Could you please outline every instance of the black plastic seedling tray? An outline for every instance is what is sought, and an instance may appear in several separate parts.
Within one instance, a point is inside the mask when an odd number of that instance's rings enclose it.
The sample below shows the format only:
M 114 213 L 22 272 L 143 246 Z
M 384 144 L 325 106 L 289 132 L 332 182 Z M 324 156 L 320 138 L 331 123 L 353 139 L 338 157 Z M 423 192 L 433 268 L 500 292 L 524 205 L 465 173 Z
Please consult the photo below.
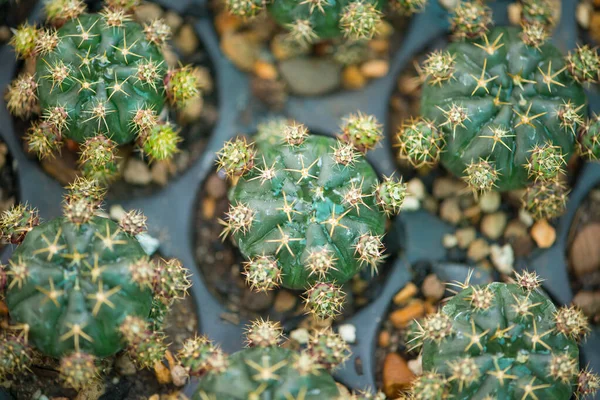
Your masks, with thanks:
M 148 196 L 115 200 L 108 198 L 107 209 L 113 203 L 121 204 L 126 209 L 141 209 L 148 217 L 150 235 L 162 238 L 159 251 L 164 257 L 178 257 L 192 273 L 193 286 L 191 290 L 199 320 L 200 331 L 219 343 L 226 352 L 234 352 L 243 346 L 242 334 L 245 320 L 237 326 L 225 321 L 220 316 L 227 311 L 207 289 L 194 255 L 194 223 L 197 210 L 197 197 L 204 181 L 214 168 L 215 154 L 225 141 L 239 134 L 253 134 L 256 124 L 268 115 L 251 94 L 249 77 L 234 67 L 220 51 L 219 40 L 213 26 L 212 15 L 205 1 L 191 0 L 163 0 L 158 3 L 192 19 L 197 33 L 213 64 L 218 100 L 219 118 L 202 156 L 184 173 L 163 188 Z M 444 261 L 447 252 L 442 245 L 442 237 L 455 229 L 425 211 L 403 212 L 394 222 L 388 245 L 396 257 L 383 287 L 374 300 L 344 322 L 356 325 L 358 341 L 352 345 L 353 357 L 334 374 L 338 380 L 352 389 L 375 388 L 375 351 L 377 334 L 393 295 L 412 278 L 409 266 L 418 261 Z M 344 91 L 317 98 L 290 97 L 281 114 L 306 124 L 311 131 L 329 135 L 336 135 L 340 118 L 358 110 L 375 115 L 380 122 L 388 122 L 389 99 L 396 85 L 396 78 L 403 69 L 409 67 L 412 59 L 436 40 L 445 36 L 448 28 L 447 13 L 436 0 L 432 0 L 424 13 L 413 17 L 399 50 L 393 55 L 388 76 L 371 82 L 363 91 L 351 92 Z M 552 248 L 535 253 L 529 268 L 534 268 L 545 279 L 544 287 L 557 303 L 569 304 L 573 297 L 567 273 L 566 251 L 568 231 L 577 209 L 590 190 L 600 183 L 600 164 L 588 163 L 581 171 L 570 196 L 566 215 L 559 220 L 557 240 Z M 16 164 L 20 202 L 26 202 L 39 209 L 42 218 L 48 219 L 60 215 L 63 190 L 59 183 L 43 171 L 37 161 L 28 158 L 24 152 L 20 137 L 6 108 L 4 100 L 0 100 L 0 135 L 7 144 Z M 555 43 L 564 51 L 574 48 L 577 40 L 575 2 L 564 0 L 560 23 L 555 32 Z M 386 138 L 380 146 L 367 156 L 379 174 L 389 175 L 396 170 L 390 139 L 395 127 L 386 125 Z M 596 328 L 582 347 L 582 365 L 589 363 L 594 370 L 600 371 L 600 332 Z M 15 75 L 17 66 L 13 52 L 8 46 L 0 47 L 0 90 L 4 89 Z M 490 2 L 497 25 L 507 24 L 507 1 Z M 600 97 L 590 97 L 591 110 L 600 112 Z M 2 260 L 6 262 L 13 248 L 9 246 L 3 250 Z M 194 381 L 184 390 L 188 395 L 194 391 Z M 35 21 L 40 12 L 40 4 L 30 18 Z

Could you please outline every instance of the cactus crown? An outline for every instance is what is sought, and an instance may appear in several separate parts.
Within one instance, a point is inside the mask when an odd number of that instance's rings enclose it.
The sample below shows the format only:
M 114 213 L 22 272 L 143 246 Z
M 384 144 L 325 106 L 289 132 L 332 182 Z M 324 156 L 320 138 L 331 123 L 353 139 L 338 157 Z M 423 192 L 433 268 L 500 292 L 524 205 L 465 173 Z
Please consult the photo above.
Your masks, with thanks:
M 280 284 L 287 288 L 307 289 L 306 299 L 307 307 L 321 317 L 331 317 L 340 311 L 344 296 L 338 285 L 346 282 L 366 265 L 375 270 L 383 257 L 382 238 L 385 216 L 399 212 L 405 196 L 405 185 L 389 177 L 379 182 L 374 171 L 357 149 L 365 151 L 374 146 L 381 136 L 379 124 L 371 116 L 359 115 L 348 118 L 343 127 L 340 141 L 321 136 L 310 135 L 304 126 L 296 123 L 281 125 L 276 134 L 269 137 L 258 132 L 256 146 L 241 138 L 228 142 L 219 154 L 218 165 L 228 176 L 239 175 L 239 179 L 230 193 L 230 209 L 222 223 L 224 227 L 223 236 L 231 235 L 237 242 L 241 251 L 249 260 L 244 266 L 248 283 L 257 290 L 269 290 Z
M 45 3 L 50 28 L 38 30 L 29 26 L 20 27 L 12 42 L 19 57 L 37 57 L 36 76 L 22 75 L 9 87 L 7 98 L 9 110 L 17 117 L 28 118 L 39 103 L 43 119 L 42 124 L 34 124 L 27 136 L 29 149 L 45 157 L 59 150 L 63 139 L 67 138 L 82 144 L 80 163 L 84 176 L 107 181 L 117 173 L 116 146 L 135 142 L 151 159 L 164 160 L 175 154 L 178 140 L 176 131 L 159 120 L 158 116 L 166 103 L 179 108 L 199 96 L 199 81 L 196 73 L 189 67 L 168 70 L 162 52 L 162 47 L 170 34 L 168 27 L 162 21 L 155 21 L 144 27 L 132 20 L 130 13 L 134 2 L 108 2 L 103 10 L 96 14 L 85 14 L 85 4 L 78 0 L 55 0 Z
M 339 394 L 336 383 L 328 372 L 349 358 L 349 349 L 340 337 L 329 329 L 317 333 L 311 339 L 306 350 L 294 351 L 278 346 L 281 330 L 277 324 L 267 321 L 260 320 L 252 323 L 247 329 L 247 342 L 249 347 L 227 357 L 206 338 L 196 338 L 187 341 L 178 356 L 182 365 L 189 369 L 190 375 L 200 375 L 199 387 L 193 399 L 220 398 L 258 399 L 267 397 L 272 398 L 299 398 L 310 400 L 337 398 Z
M 573 307 L 556 308 L 548 297 L 540 289 L 541 281 L 536 274 L 525 271 L 515 276 L 515 284 L 494 283 L 470 287 L 468 282 L 459 285 L 462 290 L 445 305 L 442 311 L 429 317 L 420 325 L 416 340 L 423 344 L 423 364 L 424 374 L 414 382 L 412 391 L 416 398 L 469 399 L 476 393 L 480 396 L 519 398 L 569 398 L 586 372 L 579 373 L 577 343 L 588 332 L 587 322 L 581 311 Z
M 586 118 L 586 96 L 579 82 L 593 80 L 597 71 L 592 72 L 597 58 L 595 51 L 581 47 L 566 58 L 552 45 L 532 38 L 535 22 L 527 22 L 521 30 L 514 28 L 495 28 L 487 31 L 488 11 L 481 2 L 462 2 L 457 8 L 453 26 L 460 41 L 452 43 L 444 50 L 435 52 L 427 58 L 423 66 L 425 77 L 421 102 L 423 118 L 406 123 L 398 133 L 399 156 L 418 166 L 436 161 L 439 153 L 443 165 L 455 175 L 462 176 L 475 191 L 498 190 L 502 191 L 523 188 L 534 182 L 554 180 L 565 167 L 565 162 L 573 151 L 577 135 Z
M 13 361 L 4 363 L 1 376 L 21 371 L 28 358 L 27 351 L 14 359 L 13 355 L 18 344 L 23 346 L 29 343 L 44 354 L 61 359 L 60 372 L 66 385 L 79 389 L 97 375 L 95 359 L 110 356 L 126 346 L 140 365 L 148 367 L 161 360 L 164 354 L 163 336 L 147 327 L 154 298 L 169 307 L 174 300 L 183 296 L 189 285 L 186 270 L 175 260 L 152 263 L 134 236 L 146 220 L 140 213 L 127 213 L 120 225 L 97 214 L 104 192 L 96 182 L 80 178 L 70 186 L 64 201 L 64 216 L 40 224 L 35 212 L 26 206 L 16 206 L 2 215 L 0 226 L 4 240 L 20 244 L 14 252 L 6 269 L 7 280 L 6 301 L 14 329 L 20 329 L 22 334 L 16 339 L 8 336 L 0 345 L 1 358 L 13 357 Z

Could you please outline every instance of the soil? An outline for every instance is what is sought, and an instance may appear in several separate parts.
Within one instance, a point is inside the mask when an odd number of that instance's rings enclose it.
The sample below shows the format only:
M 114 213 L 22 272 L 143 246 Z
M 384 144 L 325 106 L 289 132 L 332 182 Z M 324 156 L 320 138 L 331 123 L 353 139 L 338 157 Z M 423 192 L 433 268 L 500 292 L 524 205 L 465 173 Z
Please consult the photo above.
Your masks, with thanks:
M 301 325 L 314 323 L 305 313 L 303 303 L 301 299 L 302 293 L 281 288 L 267 293 L 257 293 L 251 290 L 244 280 L 241 269 L 244 258 L 231 240 L 220 241 L 222 226 L 218 221 L 229 210 L 229 202 L 227 196 L 229 185 L 223 176 L 214 171 L 208 177 L 200 191 L 197 201 L 195 246 L 197 263 L 210 291 L 230 311 L 221 317 L 232 323 L 240 323 L 240 318 L 253 319 L 257 317 L 269 318 L 280 321 L 287 332 Z M 358 275 L 343 288 L 347 295 L 342 315 L 335 322 L 339 322 L 353 314 L 376 297 L 394 258 L 391 254 L 374 278 L 368 270 Z
M 141 196 L 145 196 L 167 185 L 169 181 L 182 173 L 199 158 L 204 149 L 218 118 L 218 96 L 213 86 L 214 68 L 202 43 L 195 33 L 193 38 L 189 36 L 191 21 L 182 20 L 179 27 L 173 31 L 173 44 L 164 54 L 171 65 L 180 63 L 198 68 L 203 84 L 201 101 L 191 101 L 187 107 L 177 113 L 173 110 L 169 110 L 166 120 L 175 122 L 180 129 L 179 134 L 182 140 L 178 146 L 180 151 L 169 161 L 150 163 L 132 145 L 120 147 L 118 157 L 122 176 L 110 185 L 108 199 L 118 199 Z M 78 144 L 69 140 L 62 149 L 61 153 L 40 161 L 42 168 L 61 183 L 65 185 L 73 181 L 77 175 Z M 13 117 L 14 129 L 22 140 L 33 120 L 24 121 Z M 137 166 L 143 170 L 133 173 L 135 181 L 126 178 L 126 170 L 131 167 L 130 160 L 140 160 Z M 22 63 L 16 72 L 15 76 L 24 70 L 33 68 L 31 63 Z M 191 43 L 196 43 L 196 48 L 192 50 L 184 48 Z M 37 160 L 37 155 L 29 153 L 30 158 Z M 24 151 L 28 153 L 27 144 L 23 142 Z M 163 17 L 168 13 L 163 10 Z M 140 175 L 144 177 L 140 182 Z
M 78 393 L 74 390 L 62 387 L 58 370 L 59 365 L 57 360 L 39 355 L 35 356 L 31 372 L 13 377 L 1 384 L 15 400 L 43 399 L 42 395 L 51 400 L 93 400 L 97 399 L 108 400 L 145 400 L 154 395 L 173 395 L 172 399 L 183 399 L 183 394 L 178 394 L 181 389 L 171 384 L 158 384 L 154 371 L 146 369 L 137 371 L 125 352 L 121 352 L 114 356 L 101 361 L 102 376 L 96 384 L 84 389 Z M 170 351 L 173 355 L 181 348 L 184 340 L 193 336 L 198 330 L 198 320 L 193 299 L 189 296 L 183 300 L 177 301 L 165 319 L 164 332 L 168 338 Z M 1 391 L 0 399 L 3 399 Z

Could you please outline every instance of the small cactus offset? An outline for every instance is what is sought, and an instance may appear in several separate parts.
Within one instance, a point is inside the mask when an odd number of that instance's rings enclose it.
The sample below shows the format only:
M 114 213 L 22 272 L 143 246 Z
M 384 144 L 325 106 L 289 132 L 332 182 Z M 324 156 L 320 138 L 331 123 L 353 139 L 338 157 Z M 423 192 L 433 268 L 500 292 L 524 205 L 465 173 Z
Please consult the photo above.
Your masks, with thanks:
M 246 139 L 238 139 L 227 143 L 219 155 L 218 166 L 229 176 L 239 177 L 229 196 L 231 206 L 223 222 L 223 236 L 231 235 L 248 261 L 244 266 L 248 283 L 256 290 L 269 290 L 281 285 L 287 288 L 306 290 L 306 307 L 320 317 L 332 317 L 339 313 L 344 297 L 339 285 L 344 284 L 363 268 L 368 267 L 374 272 L 384 257 L 382 238 L 385 228 L 386 215 L 393 215 L 399 212 L 405 197 L 405 184 L 392 178 L 386 178 L 381 182 L 361 152 L 374 147 L 382 135 L 380 127 L 373 117 L 360 114 L 349 118 L 344 122 L 339 140 L 310 134 L 303 125 L 295 123 L 281 124 L 278 133 L 265 138 L 259 132 L 256 145 L 248 143 Z
M 581 311 L 573 307 L 562 307 L 557 309 L 548 297 L 540 288 L 541 281 L 536 274 L 525 271 L 515 276 L 515 283 L 491 283 L 486 285 L 470 286 L 468 282 L 458 285 L 461 289 L 439 312 L 428 317 L 421 323 L 417 339 L 423 346 L 423 374 L 413 383 L 412 392 L 416 399 L 528 398 L 537 399 L 569 399 L 574 392 L 579 395 L 593 393 L 583 382 L 597 382 L 597 377 L 589 371 L 579 371 L 578 343 L 589 331 L 587 320 Z
M 207 339 L 203 337 L 188 340 L 178 355 L 181 364 L 189 370 L 190 375 L 200 375 L 198 388 L 193 400 L 214 399 L 274 399 L 338 400 L 339 390 L 329 371 L 335 368 L 349 357 L 349 349 L 341 337 L 328 329 L 316 333 L 306 349 L 296 351 L 280 347 L 282 333 L 279 324 L 268 321 L 258 320 L 251 324 L 246 332 L 248 348 L 227 356 Z
M 456 176 L 461 176 L 477 192 L 492 190 L 505 191 L 523 188 L 541 180 L 554 180 L 565 168 L 587 116 L 587 100 L 581 82 L 594 82 L 597 78 L 597 53 L 587 47 L 581 47 L 565 57 L 552 44 L 536 41 L 530 36 L 535 32 L 516 28 L 490 28 L 485 5 L 479 2 L 462 2 L 456 12 L 454 23 L 455 35 L 462 39 L 448 45 L 446 49 L 432 53 L 423 64 L 424 81 L 421 102 L 421 117 L 402 126 L 397 135 L 400 159 L 408 159 L 415 167 L 436 162 L 439 157 L 443 166 Z
M 60 150 L 63 140 L 69 139 L 79 143 L 81 169 L 84 176 L 107 181 L 117 174 L 116 150 L 119 145 L 135 143 L 151 161 L 168 159 L 177 152 L 178 135 L 177 130 L 160 120 L 159 116 L 166 104 L 178 108 L 200 97 L 200 82 L 191 67 L 168 69 L 163 54 L 163 48 L 170 34 L 168 26 L 158 20 L 143 26 L 132 20 L 131 12 L 134 2 L 108 2 L 100 13 L 85 14 L 85 3 L 75 0 L 52 0 L 46 4 L 49 27 L 37 29 L 26 25 L 18 28 L 12 43 L 19 58 L 36 57 L 36 76 L 21 75 L 10 86 L 7 95 L 8 108 L 17 117 L 26 118 L 39 109 L 42 117 L 42 123 L 34 123 L 26 137 L 30 149 L 43 158 L 54 154 Z
M 4 240 L 19 244 L 4 270 L 7 278 L 5 295 L 12 325 L 10 331 L 15 336 L 5 336 L 0 344 L 0 352 L 4 361 L 0 368 L 0 376 L 21 372 L 29 361 L 27 345 L 31 345 L 45 355 L 61 359 L 60 372 L 66 385 L 79 389 L 89 383 L 98 373 L 96 369 L 97 359 L 107 357 L 127 347 L 141 366 L 152 366 L 151 361 L 161 360 L 164 353 L 163 336 L 147 328 L 154 300 L 168 308 L 174 300 L 183 296 L 189 286 L 186 270 L 175 259 L 158 263 L 151 262 L 134 235 L 142 231 L 145 219 L 140 213 L 126 213 L 120 225 L 97 214 L 102 200 L 103 190 L 94 182 L 80 177 L 70 188 L 64 203 L 64 216 L 40 224 L 36 213 L 28 207 L 18 205 L 2 214 L 0 228 Z

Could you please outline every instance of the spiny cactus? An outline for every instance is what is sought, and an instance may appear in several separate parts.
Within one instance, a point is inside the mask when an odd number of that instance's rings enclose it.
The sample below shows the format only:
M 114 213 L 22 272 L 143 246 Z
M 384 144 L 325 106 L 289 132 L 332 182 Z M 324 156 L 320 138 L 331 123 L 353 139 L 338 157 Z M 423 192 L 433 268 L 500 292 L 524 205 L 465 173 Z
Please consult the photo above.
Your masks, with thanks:
M 515 283 L 491 283 L 486 285 L 470 286 L 468 281 L 458 285 L 461 290 L 438 313 L 430 315 L 421 323 L 418 338 L 423 345 L 423 375 L 417 378 L 412 387 L 413 396 L 418 399 L 465 399 L 478 398 L 569 399 L 574 392 L 581 393 L 578 382 L 598 380 L 588 371 L 579 372 L 578 343 L 589 330 L 586 318 L 580 310 L 567 306 L 557 309 L 549 298 L 540 288 L 541 280 L 536 274 L 525 271 L 515 276 Z
M 551 219 L 559 216 L 563 214 L 566 208 L 566 203 L 568 191 L 563 183 L 556 179 L 548 181 L 541 181 L 533 184 L 526 189 L 523 199 L 523 206 L 536 220 L 545 219 Z
M 579 153 L 588 160 L 598 160 L 600 157 L 600 116 L 595 116 L 580 127 L 578 138 Z
M 126 346 L 140 365 L 148 367 L 164 356 L 163 336 L 149 329 L 147 325 L 154 299 L 168 308 L 174 300 L 182 297 L 190 285 L 186 271 L 177 260 L 154 262 L 149 259 L 134 235 L 142 231 L 145 219 L 140 213 L 127 213 L 119 224 L 98 215 L 103 191 L 95 182 L 81 178 L 70 186 L 64 205 L 64 216 L 40 224 L 36 213 L 28 207 L 17 206 L 3 213 L 0 219 L 0 229 L 5 240 L 19 244 L 4 270 L 7 277 L 5 293 L 11 321 L 11 332 L 20 332 L 20 335 L 6 336 L 0 342 L 0 352 L 4 361 L 0 368 L 0 376 L 22 372 L 29 362 L 27 345 L 30 344 L 45 355 L 61 359 L 60 372 L 66 385 L 79 389 L 97 375 L 96 358 L 108 357 Z
M 231 235 L 248 261 L 244 268 L 248 283 L 256 290 L 269 290 L 281 285 L 287 288 L 307 290 L 305 299 L 309 309 L 320 317 L 332 317 L 340 311 L 344 295 L 339 286 L 346 282 L 367 265 L 374 271 L 384 257 L 382 239 L 386 215 L 398 214 L 404 199 L 406 188 L 402 182 L 389 178 L 379 181 L 374 170 L 359 151 L 366 151 L 376 145 L 381 136 L 380 126 L 373 117 L 359 114 L 344 120 L 340 140 L 309 134 L 305 126 L 296 123 L 280 124 L 278 133 L 269 137 L 258 133 L 256 146 L 241 138 L 228 142 L 219 154 L 218 165 L 227 175 L 239 177 L 229 196 L 231 205 L 223 223 L 223 236 Z
M 24 73 L 10 85 L 7 95 L 8 108 L 16 117 L 27 118 L 36 110 L 39 103 L 43 122 L 33 124 L 26 137 L 30 150 L 36 152 L 42 158 L 52 155 L 60 149 L 63 140 L 69 139 L 81 144 L 80 166 L 85 176 L 103 180 L 109 180 L 117 174 L 116 150 L 118 145 L 135 143 L 151 161 L 169 159 L 177 150 L 178 137 L 177 130 L 160 120 L 159 116 L 166 104 L 178 108 L 200 97 L 198 77 L 189 66 L 173 69 L 167 67 L 162 50 L 170 34 L 167 24 L 158 20 L 143 26 L 132 20 L 131 10 L 136 2 L 126 1 L 109 1 L 103 10 L 96 14 L 85 14 L 85 4 L 78 0 L 52 0 L 45 5 L 49 26 L 45 30 L 25 25 L 16 30 L 12 43 L 19 58 L 37 57 L 35 77 Z
M 488 31 L 492 21 L 491 9 L 484 5 L 482 1 L 477 0 L 475 1 L 462 1 L 457 5 L 451 18 L 451 28 L 454 34 L 454 38 L 458 40 L 471 39 L 476 39 L 481 37 Z
M 183 366 L 187 368 L 190 374 L 200 376 L 198 388 L 193 398 L 197 400 L 214 399 L 276 399 L 333 400 L 338 398 L 339 392 L 336 384 L 329 372 L 345 361 L 349 356 L 349 349 L 340 336 L 327 329 L 316 333 L 306 349 L 296 351 L 280 347 L 282 333 L 279 324 L 268 321 L 259 320 L 252 323 L 247 330 L 247 338 L 248 348 L 227 356 L 205 337 L 191 339 L 184 343 L 183 349 L 178 353 L 178 358 Z
M 444 50 L 435 52 L 428 57 L 423 66 L 425 77 L 421 102 L 422 118 L 405 124 L 398 133 L 399 156 L 410 160 L 414 165 L 435 162 L 439 153 L 443 165 L 456 176 L 463 176 L 475 191 L 497 190 L 502 191 L 523 188 L 536 181 L 555 179 L 563 169 L 575 146 L 577 132 L 584 123 L 587 113 L 586 96 L 579 82 L 593 80 L 589 50 L 581 48 L 565 59 L 552 44 L 531 45 L 523 42 L 522 31 L 517 28 L 495 28 L 486 33 L 483 29 L 479 38 L 471 39 L 474 35 L 461 33 L 465 40 L 452 43 Z M 461 7 L 479 9 L 484 6 L 477 2 L 465 2 Z

